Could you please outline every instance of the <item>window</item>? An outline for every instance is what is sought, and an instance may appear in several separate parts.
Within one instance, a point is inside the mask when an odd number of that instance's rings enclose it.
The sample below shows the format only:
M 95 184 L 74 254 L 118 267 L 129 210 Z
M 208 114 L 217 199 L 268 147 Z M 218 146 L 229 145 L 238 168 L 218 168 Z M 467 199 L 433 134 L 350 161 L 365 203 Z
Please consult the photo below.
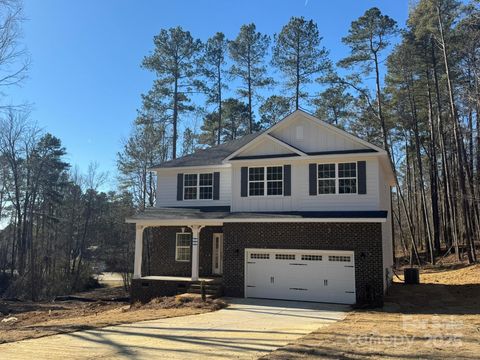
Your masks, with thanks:
M 339 189 L 339 193 L 342 194 L 353 193 L 357 193 L 357 163 L 339 163 L 338 166 Z
M 200 174 L 199 177 L 199 198 L 202 199 L 212 199 L 213 197 L 213 174 L 211 173 L 207 173 L 205 174 Z
M 262 167 L 257 167 L 255 168 L 249 168 L 249 196 L 263 196 L 264 194 L 264 187 L 265 183 L 264 168 Z
M 266 196 L 283 195 L 283 166 L 270 166 L 268 167 L 250 167 L 248 173 L 249 196 Z
M 275 254 L 275 259 L 278 260 L 295 260 L 295 254 Z
M 270 257 L 271 256 L 267 253 L 253 253 L 251 254 L 250 255 L 250 259 L 269 259 Z
M 318 164 L 318 194 L 357 194 L 357 165 L 356 161 L 351 163 L 342 163 Z
M 197 200 L 195 199 L 209 200 L 213 199 L 213 173 L 204 173 L 202 174 L 184 174 L 184 200 Z
M 182 262 L 186 262 L 190 261 L 190 251 L 191 237 L 191 233 L 177 233 L 176 236 L 176 261 Z
M 335 181 L 336 175 L 335 164 L 318 164 L 318 177 L 319 181 L 318 188 L 318 194 L 335 194 L 336 190 L 336 179 Z
M 329 256 L 329 261 L 336 262 L 350 262 L 351 260 L 350 256 Z
M 306 261 L 322 261 L 322 255 L 312 255 L 306 254 L 301 256 L 301 260 Z
M 185 174 L 184 177 L 184 199 L 187 200 L 197 199 L 197 185 L 198 175 L 196 174 Z

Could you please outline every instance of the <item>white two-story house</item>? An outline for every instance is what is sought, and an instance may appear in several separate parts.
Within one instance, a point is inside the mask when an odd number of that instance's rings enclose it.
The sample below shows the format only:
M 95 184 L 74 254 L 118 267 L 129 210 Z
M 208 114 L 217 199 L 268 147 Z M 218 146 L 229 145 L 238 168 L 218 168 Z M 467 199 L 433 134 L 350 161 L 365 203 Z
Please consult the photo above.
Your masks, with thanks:
M 384 150 L 331 125 L 302 111 L 296 111 L 267 130 L 160 164 L 153 169 L 158 175 L 157 206 L 126 220 L 136 224 L 135 259 L 131 298 L 145 301 L 156 296 L 174 295 L 199 280 L 221 282 L 225 296 L 344 303 L 382 303 L 384 292 L 391 279 L 392 251 L 391 188 L 394 184 L 394 177 L 387 154 Z

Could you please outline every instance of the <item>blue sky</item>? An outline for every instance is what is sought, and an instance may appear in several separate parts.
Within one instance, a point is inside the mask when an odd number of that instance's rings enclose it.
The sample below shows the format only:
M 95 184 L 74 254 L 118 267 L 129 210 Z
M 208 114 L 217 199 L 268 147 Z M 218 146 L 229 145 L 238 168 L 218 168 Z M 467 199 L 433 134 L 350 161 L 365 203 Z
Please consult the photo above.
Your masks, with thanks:
M 368 8 L 376 6 L 403 26 L 408 13 L 408 0 L 386 0 L 382 1 L 356 0 L 267 0 L 248 1 L 192 0 L 171 1 L 137 0 L 85 0 L 79 1 L 41 0 L 25 0 L 24 42 L 30 52 L 32 63 L 28 78 L 21 87 L 9 90 L 11 103 L 17 103 L 25 101 L 33 104 L 32 118 L 45 129 L 61 139 L 68 152 L 68 161 L 79 166 L 81 170 L 86 170 L 90 161 L 98 161 L 102 170 L 110 172 L 109 186 L 114 187 L 116 153 L 121 149 L 121 140 L 128 136 L 140 102 L 140 94 L 147 91 L 151 86 L 154 75 L 140 68 L 141 59 L 153 49 L 152 39 L 161 29 L 180 25 L 198 38 L 205 40 L 219 30 L 224 32 L 229 39 L 234 38 L 242 24 L 254 22 L 259 31 L 272 35 L 280 30 L 291 16 L 304 16 L 317 22 L 325 46 L 329 51 L 334 62 L 346 55 L 348 50 L 341 42 L 341 38 L 346 35 L 351 22 L 363 14 Z

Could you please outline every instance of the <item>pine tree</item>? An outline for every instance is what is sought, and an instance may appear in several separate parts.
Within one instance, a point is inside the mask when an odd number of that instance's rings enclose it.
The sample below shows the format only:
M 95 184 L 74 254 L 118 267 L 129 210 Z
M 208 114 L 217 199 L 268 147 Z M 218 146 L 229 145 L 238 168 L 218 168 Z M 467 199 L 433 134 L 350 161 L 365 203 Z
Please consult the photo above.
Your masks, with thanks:
M 199 144 L 210 146 L 217 144 L 217 139 L 220 137 L 221 140 L 221 133 L 218 126 L 219 124 L 217 120 L 219 117 L 218 113 L 214 111 L 214 112 L 209 113 L 204 116 L 203 123 L 201 127 L 201 132 L 199 136 Z
M 341 127 L 346 128 L 347 126 L 347 122 L 354 117 L 353 108 L 354 99 L 352 95 L 347 92 L 347 85 L 337 83 L 319 93 L 317 97 L 312 102 L 316 107 L 315 116 L 323 120 Z
M 308 100 L 308 94 L 304 88 L 305 85 L 312 82 L 314 75 L 319 75 L 327 71 L 330 67 L 327 50 L 320 45 L 321 39 L 316 23 L 311 20 L 308 21 L 302 17 L 292 17 L 287 25 L 284 26 L 279 34 L 275 36 L 275 44 L 273 48 L 273 53 L 272 64 L 280 70 L 285 76 L 284 88 L 294 92 L 293 97 L 295 105 L 295 109 L 299 109 L 301 100 Z
M 178 127 L 181 113 L 193 111 L 195 107 L 190 100 L 190 95 L 202 86 L 199 77 L 199 58 L 201 54 L 202 44 L 199 40 L 193 38 L 191 34 L 180 27 L 167 29 L 162 29 L 158 35 L 154 37 L 154 50 L 152 54 L 144 58 L 142 66 L 156 73 L 157 78 L 154 82 L 152 89 L 143 98 L 143 105 L 146 110 L 155 112 L 156 121 L 164 125 L 171 124 L 173 128 L 172 141 L 172 159 L 177 157 Z
M 222 92 L 228 88 L 225 82 L 226 71 L 224 67 L 226 63 L 225 57 L 226 57 L 228 43 L 223 33 L 217 32 L 214 36 L 207 40 L 203 57 L 203 72 L 207 79 L 210 86 L 207 89 L 207 103 L 211 103 L 216 104 L 217 108 L 215 113 L 217 117 L 217 129 L 221 129 L 217 133 L 217 144 L 220 144 L 221 139 L 222 117 Z
M 260 106 L 259 110 L 260 118 L 260 124 L 262 128 L 268 128 L 272 126 L 281 120 L 291 112 L 291 103 L 289 99 L 283 96 L 273 95 L 266 99 L 264 103 Z
M 225 142 L 237 139 L 249 133 L 249 125 L 248 118 L 249 110 L 248 106 L 244 103 L 236 99 L 230 98 L 225 100 L 223 104 L 225 124 L 222 132 L 223 136 L 223 141 Z M 255 127 L 254 130 L 258 130 Z
M 256 31 L 256 27 L 254 23 L 241 26 L 240 32 L 235 40 L 229 42 L 229 53 L 234 63 L 230 70 L 232 75 L 241 79 L 242 83 L 242 87 L 238 91 L 241 96 L 247 98 L 248 114 L 248 132 L 252 133 L 255 128 L 253 110 L 253 101 L 256 96 L 258 90 L 272 84 L 273 80 L 267 76 L 267 68 L 264 62 L 270 43 L 270 39 L 268 35 L 264 35 Z
M 383 15 L 378 8 L 371 8 L 364 13 L 360 18 L 352 22 L 347 36 L 342 39 L 343 43 L 350 47 L 350 55 L 339 62 L 339 66 L 356 70 L 354 74 L 357 79 L 366 77 L 373 72 L 375 76 L 376 114 L 381 126 L 383 139 L 383 144 L 391 160 L 392 158 L 389 143 L 389 131 L 383 109 L 383 99 L 380 80 L 380 55 L 386 50 L 390 43 L 390 38 L 398 33 L 396 22 L 387 15 Z

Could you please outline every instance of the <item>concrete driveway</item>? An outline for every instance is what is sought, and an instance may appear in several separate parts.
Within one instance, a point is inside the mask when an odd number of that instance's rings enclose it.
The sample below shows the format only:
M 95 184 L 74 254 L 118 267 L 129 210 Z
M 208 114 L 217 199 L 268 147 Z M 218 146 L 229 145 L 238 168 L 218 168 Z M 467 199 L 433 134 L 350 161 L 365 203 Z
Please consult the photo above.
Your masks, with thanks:
M 141 322 L 53 336 L 0 345 L 0 359 L 16 360 L 21 359 L 143 359 L 255 359 L 265 354 L 321 327 L 342 319 L 346 316 L 349 307 L 340 305 L 253 299 L 229 299 L 231 304 L 228 308 L 212 313 Z

